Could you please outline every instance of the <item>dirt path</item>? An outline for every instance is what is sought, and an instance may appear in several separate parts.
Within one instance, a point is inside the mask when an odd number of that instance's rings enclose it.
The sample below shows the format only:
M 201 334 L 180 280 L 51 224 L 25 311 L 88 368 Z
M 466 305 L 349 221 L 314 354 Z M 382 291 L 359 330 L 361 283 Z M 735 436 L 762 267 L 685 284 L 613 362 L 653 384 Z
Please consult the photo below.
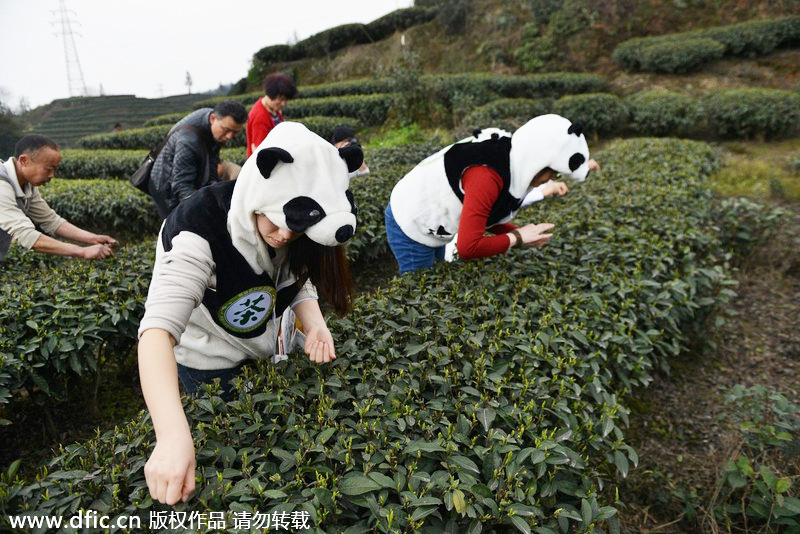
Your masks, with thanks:
M 721 468 L 727 460 L 735 458 L 741 440 L 731 421 L 733 407 L 723 401 L 733 386 L 739 384 L 749 387 L 757 384 L 781 393 L 793 403 L 800 402 L 800 249 L 796 227 L 758 250 L 736 276 L 739 282 L 738 295 L 728 308 L 734 314 L 720 330 L 716 340 L 718 348 L 710 353 L 690 352 L 677 360 L 670 376 L 662 376 L 647 388 L 636 392 L 629 434 L 641 460 L 639 468 L 633 471 L 621 489 L 620 499 L 633 503 L 620 512 L 627 533 L 672 533 L 729 532 L 704 514 L 710 507 Z M 698 504 L 694 520 L 686 507 L 686 501 Z M 800 476 L 800 472 L 790 472 L 794 476 Z

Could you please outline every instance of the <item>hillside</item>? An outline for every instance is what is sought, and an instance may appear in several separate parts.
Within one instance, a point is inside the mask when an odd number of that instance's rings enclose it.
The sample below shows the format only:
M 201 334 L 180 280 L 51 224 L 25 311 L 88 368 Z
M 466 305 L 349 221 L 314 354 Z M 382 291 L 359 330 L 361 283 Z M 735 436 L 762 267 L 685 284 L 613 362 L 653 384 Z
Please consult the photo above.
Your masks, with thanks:
M 124 129 L 141 127 L 147 119 L 163 114 L 190 111 L 195 102 L 207 98 L 209 94 L 188 94 L 155 99 L 139 98 L 132 95 L 121 95 L 90 97 L 76 97 L 55 100 L 49 104 L 38 107 L 20 116 L 20 120 L 26 130 L 47 135 L 63 146 L 68 147 L 81 137 L 92 134 L 111 131 L 115 123 L 120 123 Z
M 263 64 L 254 57 L 253 66 L 246 79 L 237 84 L 238 92 L 259 90 L 264 74 L 277 70 L 291 73 L 300 84 L 305 85 L 363 77 L 388 75 L 395 70 L 400 58 L 409 55 L 422 73 L 492 72 L 500 74 L 518 74 L 559 71 L 597 72 L 614 79 L 622 72 L 611 60 L 611 54 L 617 44 L 630 38 L 657 35 L 800 13 L 800 4 L 797 0 L 773 1 L 757 0 L 746 2 L 738 0 L 721 0 L 717 2 L 654 0 L 646 2 L 635 0 L 611 0 L 600 2 L 585 0 L 511 2 L 503 0 L 482 0 L 478 10 L 470 0 L 416 0 L 416 6 L 439 6 L 439 14 L 432 21 L 415 25 L 384 40 L 349 47 L 294 61 Z M 789 84 L 797 85 L 797 57 L 793 56 L 787 64 L 780 62 L 774 68 L 779 71 L 789 70 Z M 767 77 L 764 81 L 769 85 L 781 82 Z M 770 61 L 761 59 L 759 63 L 770 69 Z

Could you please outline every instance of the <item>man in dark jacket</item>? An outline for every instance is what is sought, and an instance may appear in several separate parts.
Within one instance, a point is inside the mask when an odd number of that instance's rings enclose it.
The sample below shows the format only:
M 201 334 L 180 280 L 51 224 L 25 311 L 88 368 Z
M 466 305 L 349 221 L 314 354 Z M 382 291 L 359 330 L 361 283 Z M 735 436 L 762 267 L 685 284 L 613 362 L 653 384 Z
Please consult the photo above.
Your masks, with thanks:
M 222 144 L 230 140 L 243 128 L 247 118 L 247 112 L 243 105 L 234 101 L 227 100 L 219 103 L 213 108 L 200 108 L 182 119 L 170 130 L 172 134 L 154 162 L 149 185 L 149 191 L 154 200 L 160 216 L 164 218 L 182 201 L 200 188 L 220 180 L 217 171 L 220 161 L 219 152 Z

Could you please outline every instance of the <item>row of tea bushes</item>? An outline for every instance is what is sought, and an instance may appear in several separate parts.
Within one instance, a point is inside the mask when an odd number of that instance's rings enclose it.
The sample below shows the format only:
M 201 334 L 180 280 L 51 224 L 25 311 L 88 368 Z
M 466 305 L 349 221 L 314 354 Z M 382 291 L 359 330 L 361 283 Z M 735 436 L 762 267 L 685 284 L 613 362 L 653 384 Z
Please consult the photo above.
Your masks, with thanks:
M 267 74 L 264 70 L 274 63 L 288 62 L 310 57 L 320 57 L 352 45 L 371 43 L 389 37 L 397 31 L 425 23 L 433 19 L 437 13 L 437 8 L 412 7 L 394 11 L 367 24 L 358 23 L 341 25 L 315 34 L 292 45 L 274 45 L 263 48 L 253 55 L 253 66 L 251 70 L 258 74 Z
M 603 91 L 607 89 L 606 79 L 600 75 L 585 73 L 554 72 L 525 75 L 501 75 L 481 73 L 447 74 L 429 74 L 420 76 L 419 82 L 432 102 L 450 108 L 454 98 L 465 98 L 482 103 L 498 98 L 513 98 L 556 97 L 572 94 Z M 358 80 L 353 80 L 300 87 L 298 97 L 289 103 L 296 103 L 305 98 L 317 98 L 390 93 L 396 91 L 397 81 L 390 78 L 367 78 Z M 247 106 L 252 105 L 259 97 L 263 96 L 263 91 L 234 96 L 216 97 L 198 102 L 196 107 L 213 107 L 217 102 L 228 99 L 234 99 Z
M 709 28 L 695 31 L 632 39 L 620 43 L 615 49 L 612 55 L 613 61 L 625 70 L 667 73 L 682 73 L 694 70 L 704 64 L 727 55 L 749 57 L 763 56 L 780 47 L 800 45 L 800 15 L 772 19 L 750 21 L 726 26 Z
M 138 169 L 148 152 L 146 149 L 61 149 L 62 160 L 56 173 L 58 178 L 63 179 L 126 179 Z M 245 147 L 226 148 L 221 149 L 220 154 L 221 159 L 231 161 L 241 165 L 246 159 Z M 40 190 L 45 194 L 50 185 Z
M 198 479 L 196 495 L 173 511 L 228 513 L 228 528 L 235 513 L 308 512 L 313 532 L 451 532 L 522 533 L 619 532 L 613 479 L 626 474 L 639 460 L 623 434 L 628 412 L 621 398 L 632 386 L 649 384 L 657 368 L 664 368 L 706 316 L 730 296 L 723 245 L 715 234 L 703 178 L 719 164 L 715 153 L 706 145 L 684 141 L 643 139 L 618 143 L 599 156 L 604 169 L 566 196 L 531 210 L 528 215 L 556 223 L 556 239 L 541 249 L 516 250 L 504 256 L 446 265 L 394 279 L 389 287 L 359 299 L 351 317 L 330 320 L 340 358 L 322 368 L 297 357 L 273 366 L 263 361 L 246 368 L 235 399 L 225 404 L 215 395 L 183 398 L 197 447 Z M 67 517 L 89 508 L 110 516 L 147 514 L 162 508 L 151 503 L 142 468 L 155 443 L 149 418 L 144 415 L 84 443 L 64 447 L 32 481 L 5 474 L 0 478 L 0 500 L 7 514 L 56 515 Z M 680 229 L 663 221 L 681 221 Z
M 308 99 L 305 106 L 296 105 L 292 110 L 286 109 L 284 113 L 287 120 L 293 120 L 300 122 L 325 139 L 331 139 L 334 128 L 340 125 L 347 125 L 356 129 L 362 128 L 362 123 L 368 125 L 385 118 L 391 106 L 392 98 L 388 95 L 380 95 L 376 98 L 368 95 L 361 100 L 357 97 L 347 98 L 340 102 L 327 101 L 319 102 L 323 99 Z M 78 140 L 77 145 L 81 148 L 91 150 L 134 150 L 141 149 L 148 150 L 155 149 L 175 123 L 171 122 L 117 132 L 89 135 Z M 246 145 L 245 128 L 225 145 L 231 147 L 242 147 Z M 357 115 L 361 118 L 350 116 L 346 112 Z
M 56 180 L 41 190 L 43 197 L 54 210 L 70 222 L 84 229 L 97 233 L 110 234 L 119 239 L 133 238 L 138 239 L 145 235 L 153 235 L 158 232 L 161 222 L 151 198 L 130 185 L 126 180 L 90 179 L 78 179 L 74 180 Z
M 72 377 L 92 374 L 109 359 L 122 358 L 135 343 L 139 320 L 144 310 L 144 302 L 155 250 L 154 243 L 150 241 L 139 245 L 124 245 L 116 251 L 115 258 L 103 261 L 83 261 L 70 258 L 59 258 L 22 250 L 14 244 L 4 267 L 4 282 L 0 288 L 0 404 L 8 403 L 13 398 L 25 397 L 41 403 L 63 400 L 68 394 Z
M 536 114 L 556 113 L 583 124 L 587 133 L 603 135 L 689 136 L 696 135 L 715 139 L 738 138 L 778 138 L 797 134 L 800 117 L 800 95 L 792 91 L 765 89 L 722 89 L 709 92 L 696 98 L 682 94 L 665 91 L 645 91 L 623 98 L 607 93 L 568 95 L 554 101 L 547 99 L 508 99 L 496 101 L 476 109 L 462 120 L 461 134 L 476 128 L 495 126 L 513 130 Z
M 139 166 L 146 155 L 147 150 L 79 149 L 65 149 L 61 151 L 62 160 L 57 172 L 57 178 L 62 179 L 91 178 L 118 179 L 127 179 Z M 365 149 L 365 159 L 372 171 L 383 167 L 417 163 L 441 147 L 437 145 L 424 144 L 420 145 L 410 144 L 399 147 L 370 149 Z M 220 158 L 243 166 L 246 159 L 245 147 L 233 147 L 220 150 Z M 40 190 L 45 196 L 51 185 Z M 303 119 L 306 124 L 310 123 L 309 119 Z

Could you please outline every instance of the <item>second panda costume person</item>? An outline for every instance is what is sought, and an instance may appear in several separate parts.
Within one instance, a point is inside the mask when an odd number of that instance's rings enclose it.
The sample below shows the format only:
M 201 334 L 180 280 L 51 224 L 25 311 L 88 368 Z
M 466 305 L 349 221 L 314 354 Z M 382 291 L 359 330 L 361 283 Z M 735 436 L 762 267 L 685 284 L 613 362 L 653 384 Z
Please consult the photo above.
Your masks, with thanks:
M 352 286 L 342 245 L 355 234 L 357 211 L 350 191 L 348 173 L 362 165 L 363 155 L 359 147 L 338 149 L 299 123 L 285 122 L 275 127 L 246 162 L 237 180 L 204 187 L 179 205 L 167 218 L 159 235 L 153 275 L 139 331 L 139 370 L 143 392 L 158 440 L 144 471 L 152 498 L 168 505 L 187 498 L 194 489 L 195 456 L 191 433 L 181 404 L 178 377 L 190 393 L 202 383 L 221 378 L 224 389 L 246 360 L 273 357 L 283 311 L 291 306 L 306 331 L 305 351 L 315 363 L 326 363 L 336 358 L 334 343 L 317 302 L 317 288 L 341 314 L 349 309 Z
M 462 260 L 504 253 L 514 246 L 542 246 L 551 238 L 552 224 L 531 224 L 519 228 L 509 222 L 522 207 L 551 194 L 564 195 L 568 190 L 563 183 L 549 181 L 559 173 L 583 181 L 591 170 L 600 168 L 589 156 L 589 150 L 581 127 L 558 115 L 550 114 L 533 118 L 512 134 L 495 128 L 482 130 L 471 137 L 444 148 L 421 162 L 396 184 L 386 210 L 386 228 L 388 241 L 402 273 L 433 265 L 435 259 L 443 259 L 446 245 L 457 235 L 457 249 Z M 486 230 L 498 235 L 484 237 Z

